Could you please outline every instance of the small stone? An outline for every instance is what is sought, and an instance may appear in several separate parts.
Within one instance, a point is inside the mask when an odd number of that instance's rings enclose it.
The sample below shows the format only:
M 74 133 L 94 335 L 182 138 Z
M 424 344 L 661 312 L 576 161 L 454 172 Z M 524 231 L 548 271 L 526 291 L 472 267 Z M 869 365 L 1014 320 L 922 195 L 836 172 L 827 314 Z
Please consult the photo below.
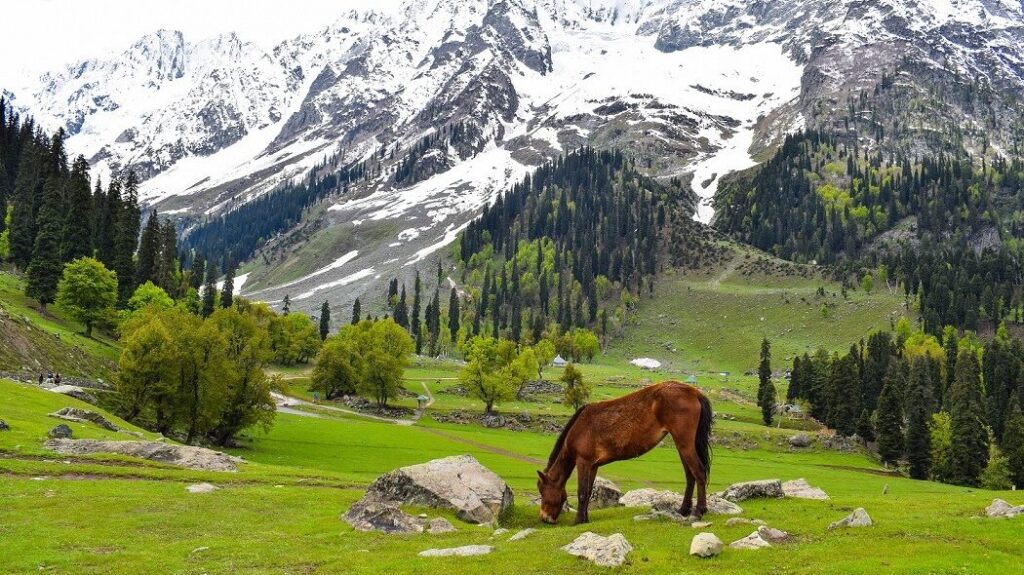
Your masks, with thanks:
M 209 546 L 202 546 L 196 548 L 191 551 L 191 554 L 194 554 L 203 552 L 209 550 Z
M 791 541 L 792 536 L 787 532 L 764 525 L 757 528 L 757 532 L 762 539 L 770 543 L 785 543 Z
M 348 523 L 355 529 L 363 532 L 378 531 L 386 533 L 417 533 L 422 532 L 424 528 L 422 521 L 404 512 L 394 502 L 380 501 L 370 497 L 365 497 L 357 502 L 342 516 L 342 520 Z
M 590 505 L 592 509 L 597 509 L 614 507 L 620 505 L 619 501 L 622 496 L 621 489 L 613 482 L 598 476 L 595 480 L 590 500 Z
M 711 527 L 714 523 L 707 521 L 696 521 L 691 524 L 691 527 L 697 529 L 705 529 Z
M 759 519 L 751 519 L 749 523 L 760 526 L 765 526 L 766 524 L 767 523 L 763 520 Z
M 811 445 L 811 441 L 809 436 L 805 433 L 801 433 L 789 437 L 789 442 L 790 446 L 798 448 L 806 448 Z
M 748 524 L 752 524 L 750 519 L 739 517 L 731 517 L 726 522 L 726 526 L 732 527 L 733 526 Z
M 561 548 L 572 555 L 585 558 L 593 562 L 598 566 L 609 567 L 619 566 L 626 561 L 626 557 L 633 549 L 624 536 L 619 532 L 606 537 L 590 532 L 585 532 L 568 545 Z
M 851 514 L 844 518 L 829 525 L 828 530 L 845 527 L 867 527 L 872 525 L 873 523 L 870 517 L 864 508 L 857 508 Z
M 719 515 L 737 515 L 743 513 L 743 509 L 735 503 L 716 495 L 712 495 L 707 498 L 708 511 L 709 513 Z
M 72 429 L 68 425 L 64 424 L 59 424 L 49 431 L 48 436 L 55 439 L 66 439 L 71 438 L 73 434 Z
M 447 519 L 439 517 L 431 520 L 428 524 L 426 529 L 429 534 L 439 534 L 455 532 L 457 531 L 456 529 Z
M 505 528 L 498 528 L 494 530 L 492 534 L 492 538 L 495 537 L 499 537 L 507 533 L 508 533 L 509 530 Z
M 210 483 L 203 483 L 188 485 L 186 488 L 188 492 L 196 494 L 201 493 L 210 493 L 215 491 L 220 488 Z
M 445 557 L 458 556 L 462 557 L 471 556 L 476 556 L 488 554 L 493 550 L 493 546 L 481 545 L 470 545 L 453 548 L 430 549 L 420 552 L 418 556 L 427 557 Z
M 772 546 L 762 538 L 757 530 L 746 537 L 735 541 L 730 544 L 730 548 L 739 549 L 746 549 L 751 550 L 763 548 Z
M 9 431 L 10 428 L 8 424 L 4 420 L 0 419 L 0 431 Z
M 723 548 L 723 543 L 714 533 L 704 532 L 696 535 L 692 538 L 689 554 L 704 558 L 716 556 L 720 554 Z
M 509 538 L 508 541 L 512 542 L 519 541 L 524 539 L 536 531 L 535 529 L 531 528 L 527 528 L 519 531 Z

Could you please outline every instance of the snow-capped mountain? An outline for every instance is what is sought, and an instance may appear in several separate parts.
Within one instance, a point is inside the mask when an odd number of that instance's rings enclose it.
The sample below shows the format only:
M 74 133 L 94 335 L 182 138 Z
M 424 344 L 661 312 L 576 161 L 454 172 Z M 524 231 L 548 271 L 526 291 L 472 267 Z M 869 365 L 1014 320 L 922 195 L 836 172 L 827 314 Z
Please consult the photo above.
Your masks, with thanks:
M 289 183 L 372 159 L 377 167 L 371 177 L 331 196 L 291 232 L 271 241 L 250 266 L 244 293 L 272 301 L 287 295 L 301 307 L 314 308 L 325 298 L 344 305 L 378 278 L 407 273 L 449 243 L 480 207 L 540 163 L 583 144 L 627 150 L 654 176 L 688 178 L 700 202 L 696 217 L 708 222 L 719 177 L 754 164 L 754 157 L 794 128 L 831 124 L 861 90 L 872 90 L 886 73 L 920 94 L 927 107 L 900 109 L 907 136 L 889 146 L 928 147 L 934 135 L 954 125 L 964 147 L 1005 152 L 1017 145 L 1011 126 L 1022 116 L 1016 95 L 1024 86 L 1024 16 L 1021 2 L 1004 0 L 801 0 L 790 2 L 723 0 L 411 0 L 392 12 L 351 12 L 325 27 L 264 50 L 231 34 L 194 42 L 175 32 L 158 31 L 110 58 L 79 62 L 14 90 L 16 103 L 48 127 L 68 130 L 70 151 L 84 154 L 102 174 L 132 167 L 146 177 L 142 197 L 163 213 L 175 213 L 189 229 Z M 994 92 L 985 111 L 934 95 L 969 82 Z M 463 132 L 458 142 L 439 139 L 413 157 L 412 148 L 458 124 Z

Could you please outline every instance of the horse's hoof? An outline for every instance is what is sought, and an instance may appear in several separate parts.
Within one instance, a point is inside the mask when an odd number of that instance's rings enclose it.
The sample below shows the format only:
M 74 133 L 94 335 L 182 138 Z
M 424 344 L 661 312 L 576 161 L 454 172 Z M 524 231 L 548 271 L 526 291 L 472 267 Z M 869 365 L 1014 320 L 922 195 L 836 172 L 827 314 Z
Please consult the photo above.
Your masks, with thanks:
M 583 518 L 577 517 L 574 522 L 574 525 L 579 525 L 584 524 L 589 522 L 588 518 Z
M 687 517 L 690 516 L 692 509 L 690 508 L 684 507 L 679 510 L 679 512 L 683 517 Z

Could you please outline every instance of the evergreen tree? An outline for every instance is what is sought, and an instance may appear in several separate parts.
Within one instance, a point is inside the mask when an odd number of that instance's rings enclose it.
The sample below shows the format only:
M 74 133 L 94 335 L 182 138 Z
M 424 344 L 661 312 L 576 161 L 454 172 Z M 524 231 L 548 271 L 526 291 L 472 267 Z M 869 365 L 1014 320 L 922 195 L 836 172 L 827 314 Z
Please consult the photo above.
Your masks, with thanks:
M 361 306 L 359 298 L 356 298 L 353 305 L 351 322 L 350 323 L 354 325 L 359 323 L 361 319 Z
M 229 265 L 226 273 L 224 282 L 221 291 L 220 303 L 222 308 L 229 308 L 233 306 L 234 286 L 234 279 L 235 271 L 234 266 Z
M 456 288 L 452 287 L 450 291 L 448 314 L 448 325 L 451 341 L 454 343 L 457 339 L 458 334 L 460 327 L 460 302 Z
M 207 262 L 205 274 L 205 285 L 203 289 L 202 312 L 203 317 L 208 317 L 214 313 L 216 306 L 216 275 L 215 268 L 212 262 Z
M 896 465 L 904 454 L 903 415 L 901 399 L 907 384 L 905 365 L 902 361 L 891 361 L 888 366 L 881 391 L 877 403 L 877 412 L 875 424 L 875 432 L 878 452 L 883 463 L 890 465 Z
M 393 311 L 393 316 L 396 323 L 408 331 L 409 329 L 409 316 L 405 286 L 403 284 L 401 288 L 400 295 Z
M 64 221 L 61 198 L 61 185 L 58 177 L 54 176 L 47 180 L 44 190 L 44 196 L 39 211 L 37 232 L 32 253 L 31 262 L 27 270 L 28 279 L 25 294 L 38 300 L 43 307 L 54 301 L 63 266 L 60 256 L 60 246 L 62 225 Z
M 178 252 L 177 231 L 173 222 L 168 219 L 159 227 L 160 243 L 159 256 L 157 260 L 156 273 L 158 280 L 157 284 L 173 297 L 178 297 L 183 290 L 180 281 L 180 266 L 178 260 Z
M 861 411 L 860 402 L 861 393 L 860 386 L 860 379 L 857 369 L 857 351 L 855 346 L 847 355 L 833 359 L 831 378 L 828 382 L 827 400 L 828 408 L 827 423 L 840 434 L 848 437 L 854 435 L 856 431 L 856 419 Z
M 108 269 L 115 269 L 117 253 L 116 246 L 116 239 L 122 211 L 121 184 L 120 180 L 115 178 L 109 182 L 107 191 L 103 197 L 104 205 L 96 207 L 100 212 L 99 217 L 97 251 L 98 258 Z
M 160 253 L 160 225 L 157 212 L 153 210 L 150 214 L 145 226 L 142 231 L 138 252 L 136 271 L 136 282 L 140 285 L 148 281 L 160 285 L 157 276 L 157 263 Z
M 786 401 L 790 404 L 794 403 L 798 398 L 802 397 L 801 383 L 802 381 L 802 364 L 800 356 L 794 356 L 793 365 L 790 373 L 790 377 L 786 395 Z
M 978 486 L 982 472 L 986 467 L 989 454 L 989 444 L 988 431 L 985 424 L 985 411 L 978 358 L 972 349 L 964 349 L 957 355 L 955 380 L 951 393 L 951 481 L 956 484 L 968 486 Z
M 123 307 L 137 287 L 134 255 L 136 251 L 139 237 L 141 216 L 138 204 L 138 181 L 134 171 L 129 171 L 123 190 L 123 198 L 116 221 L 114 244 L 114 262 L 113 269 L 118 277 L 119 296 L 118 301 L 119 306 Z
M 931 467 L 931 440 L 929 426 L 931 420 L 933 400 L 932 395 L 933 384 L 927 357 L 916 357 L 912 363 L 908 387 L 905 398 L 907 427 L 906 434 L 906 455 L 910 465 L 910 477 L 917 479 L 928 479 Z
M 770 343 L 765 337 L 761 343 L 760 360 L 758 371 L 759 381 L 757 403 L 761 409 L 763 421 L 766 426 L 771 426 L 773 420 L 776 404 L 776 391 L 772 379 Z
M 1024 417 L 1019 402 L 1014 398 L 1009 409 L 1002 440 L 1002 450 L 1006 455 L 1012 483 L 1019 488 L 1024 488 Z
M 319 329 L 321 340 L 326 340 L 326 339 L 330 333 L 330 317 L 331 311 L 329 303 L 330 302 L 324 301 L 321 307 L 319 322 Z
M 421 310 L 422 284 L 419 271 L 416 269 L 414 283 L 414 293 L 410 329 L 412 334 L 415 339 L 415 353 L 418 355 L 422 353 L 423 343 L 421 333 Z
M 282 316 L 286 316 L 290 314 L 290 295 L 286 293 L 282 301 Z
M 201 253 L 196 253 L 191 266 L 189 280 L 189 286 L 197 290 L 203 285 L 205 277 L 206 261 Z
M 93 255 L 91 223 L 93 219 L 92 210 L 92 198 L 90 188 L 89 169 L 88 164 L 83 156 L 78 156 L 74 162 L 66 188 L 67 199 L 62 231 L 61 246 L 61 257 L 63 262 L 68 262 Z
M 43 178 L 41 172 L 41 161 L 40 154 L 34 142 L 27 142 L 23 153 L 16 179 L 12 198 L 13 210 L 9 233 L 10 258 L 19 269 L 26 270 L 31 262 L 36 236 L 36 217 L 42 193 Z

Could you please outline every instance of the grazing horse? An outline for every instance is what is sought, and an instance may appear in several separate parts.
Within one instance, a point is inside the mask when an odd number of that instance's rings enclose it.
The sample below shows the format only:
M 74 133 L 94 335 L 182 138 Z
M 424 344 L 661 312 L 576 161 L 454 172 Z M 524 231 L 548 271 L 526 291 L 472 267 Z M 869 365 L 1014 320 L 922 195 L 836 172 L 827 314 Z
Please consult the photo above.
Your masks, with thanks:
M 539 471 L 538 487 L 542 501 L 540 516 L 546 523 L 555 523 L 567 499 L 565 486 L 575 467 L 578 477 L 578 501 L 577 524 L 587 522 L 589 504 L 598 468 L 608 463 L 635 458 L 653 449 L 667 434 L 672 436 L 682 463 L 686 479 L 685 498 L 679 512 L 688 517 L 692 509 L 697 519 L 706 512 L 706 487 L 711 465 L 710 440 L 713 416 L 709 400 L 695 387 L 675 381 L 666 381 L 634 392 L 623 397 L 584 406 L 573 415 L 562 431 L 556 442 L 545 471 Z M 698 492 L 696 509 L 691 508 L 695 482 Z

